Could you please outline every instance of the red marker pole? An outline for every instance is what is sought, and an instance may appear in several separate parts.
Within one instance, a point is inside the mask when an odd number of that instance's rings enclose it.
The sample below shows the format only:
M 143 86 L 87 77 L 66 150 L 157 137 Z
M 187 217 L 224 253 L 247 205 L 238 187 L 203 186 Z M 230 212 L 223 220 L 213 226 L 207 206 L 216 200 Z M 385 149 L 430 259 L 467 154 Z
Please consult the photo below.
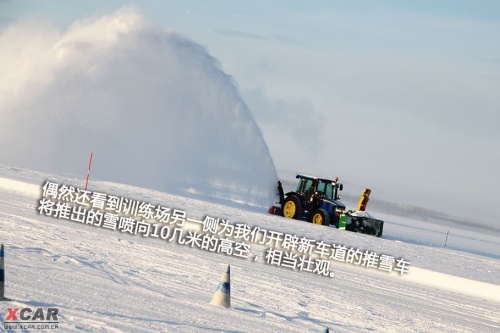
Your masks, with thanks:
M 90 175 L 90 171 L 92 162 L 93 152 L 91 152 L 90 159 L 89 163 L 87 176 L 86 179 L 85 190 L 87 190 L 89 175 Z

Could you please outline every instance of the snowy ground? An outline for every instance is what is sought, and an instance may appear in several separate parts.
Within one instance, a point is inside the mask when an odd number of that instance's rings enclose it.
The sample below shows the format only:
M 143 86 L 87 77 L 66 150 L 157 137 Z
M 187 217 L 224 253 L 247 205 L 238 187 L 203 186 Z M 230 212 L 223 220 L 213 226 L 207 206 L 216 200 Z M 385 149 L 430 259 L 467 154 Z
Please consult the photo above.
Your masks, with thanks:
M 336 276 L 328 277 L 265 264 L 264 248 L 251 245 L 251 260 L 191 248 L 156 238 L 148 238 L 41 215 L 36 210 L 41 194 L 41 185 L 47 180 L 82 187 L 83 181 L 4 166 L 0 166 L 0 242 L 5 245 L 6 295 L 10 300 L 2 303 L 0 318 L 4 321 L 7 307 L 55 307 L 59 308 L 59 331 L 165 332 L 321 332 L 325 326 L 332 332 L 500 332 L 500 235 L 472 232 L 449 225 L 391 217 L 385 226 L 383 239 L 304 223 L 241 208 L 213 203 L 120 184 L 90 181 L 90 190 L 149 202 L 186 211 L 189 218 L 200 219 L 207 215 L 266 229 L 309 238 L 331 244 L 339 244 L 405 259 L 411 262 L 409 273 L 403 275 L 332 261 L 330 269 Z M 231 308 L 216 307 L 209 303 L 227 264 L 231 264 Z M 443 247 L 447 231 L 451 232 L 446 247 Z M 387 217 L 372 212 L 378 219 Z

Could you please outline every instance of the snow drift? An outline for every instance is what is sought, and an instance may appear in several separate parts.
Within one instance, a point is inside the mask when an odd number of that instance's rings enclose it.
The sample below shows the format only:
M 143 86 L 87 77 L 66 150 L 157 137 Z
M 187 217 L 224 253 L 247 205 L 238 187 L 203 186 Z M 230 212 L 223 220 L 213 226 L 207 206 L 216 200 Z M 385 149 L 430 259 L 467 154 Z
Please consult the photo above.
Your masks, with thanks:
M 0 35 L 0 138 L 4 144 L 0 146 L 1 162 L 46 171 L 80 176 L 85 175 L 90 151 L 94 152 L 92 177 L 120 182 L 176 193 L 188 192 L 211 197 L 231 196 L 227 199 L 265 206 L 274 200 L 277 177 L 271 156 L 259 129 L 230 76 L 224 73 L 219 64 L 204 48 L 174 32 L 164 31 L 145 18 L 135 8 L 124 8 L 110 15 L 78 21 L 62 32 L 46 22 L 25 20 L 7 27 Z

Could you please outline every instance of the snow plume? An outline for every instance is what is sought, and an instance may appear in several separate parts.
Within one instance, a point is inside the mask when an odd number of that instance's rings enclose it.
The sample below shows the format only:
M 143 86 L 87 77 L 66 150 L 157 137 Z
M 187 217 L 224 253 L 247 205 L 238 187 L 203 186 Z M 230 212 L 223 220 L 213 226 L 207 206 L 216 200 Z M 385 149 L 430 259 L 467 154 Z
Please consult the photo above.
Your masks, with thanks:
M 100 179 L 127 183 L 174 193 L 195 193 L 205 197 L 222 198 L 265 207 L 275 201 L 276 171 L 267 146 L 256 123 L 230 77 L 222 71 L 217 60 L 210 56 L 203 47 L 184 38 L 177 33 L 164 31 L 149 21 L 134 8 L 124 8 L 110 15 L 78 21 L 63 32 L 44 22 L 29 20 L 18 22 L 4 29 L 0 35 L 0 135 L 0 161 L 6 164 L 71 175 L 85 176 L 90 152 L 94 152 L 92 176 Z

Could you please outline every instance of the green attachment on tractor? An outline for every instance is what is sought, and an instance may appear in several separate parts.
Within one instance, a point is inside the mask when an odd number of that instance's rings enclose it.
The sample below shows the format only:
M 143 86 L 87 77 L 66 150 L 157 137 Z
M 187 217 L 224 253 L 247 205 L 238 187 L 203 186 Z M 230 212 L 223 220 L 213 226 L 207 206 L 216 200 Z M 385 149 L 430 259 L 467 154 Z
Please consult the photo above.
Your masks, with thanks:
M 383 232 L 384 221 L 376 219 L 369 215 L 364 212 L 355 212 L 349 211 L 341 216 L 341 220 L 345 220 L 345 229 L 350 231 L 362 233 L 376 236 L 381 238 Z

